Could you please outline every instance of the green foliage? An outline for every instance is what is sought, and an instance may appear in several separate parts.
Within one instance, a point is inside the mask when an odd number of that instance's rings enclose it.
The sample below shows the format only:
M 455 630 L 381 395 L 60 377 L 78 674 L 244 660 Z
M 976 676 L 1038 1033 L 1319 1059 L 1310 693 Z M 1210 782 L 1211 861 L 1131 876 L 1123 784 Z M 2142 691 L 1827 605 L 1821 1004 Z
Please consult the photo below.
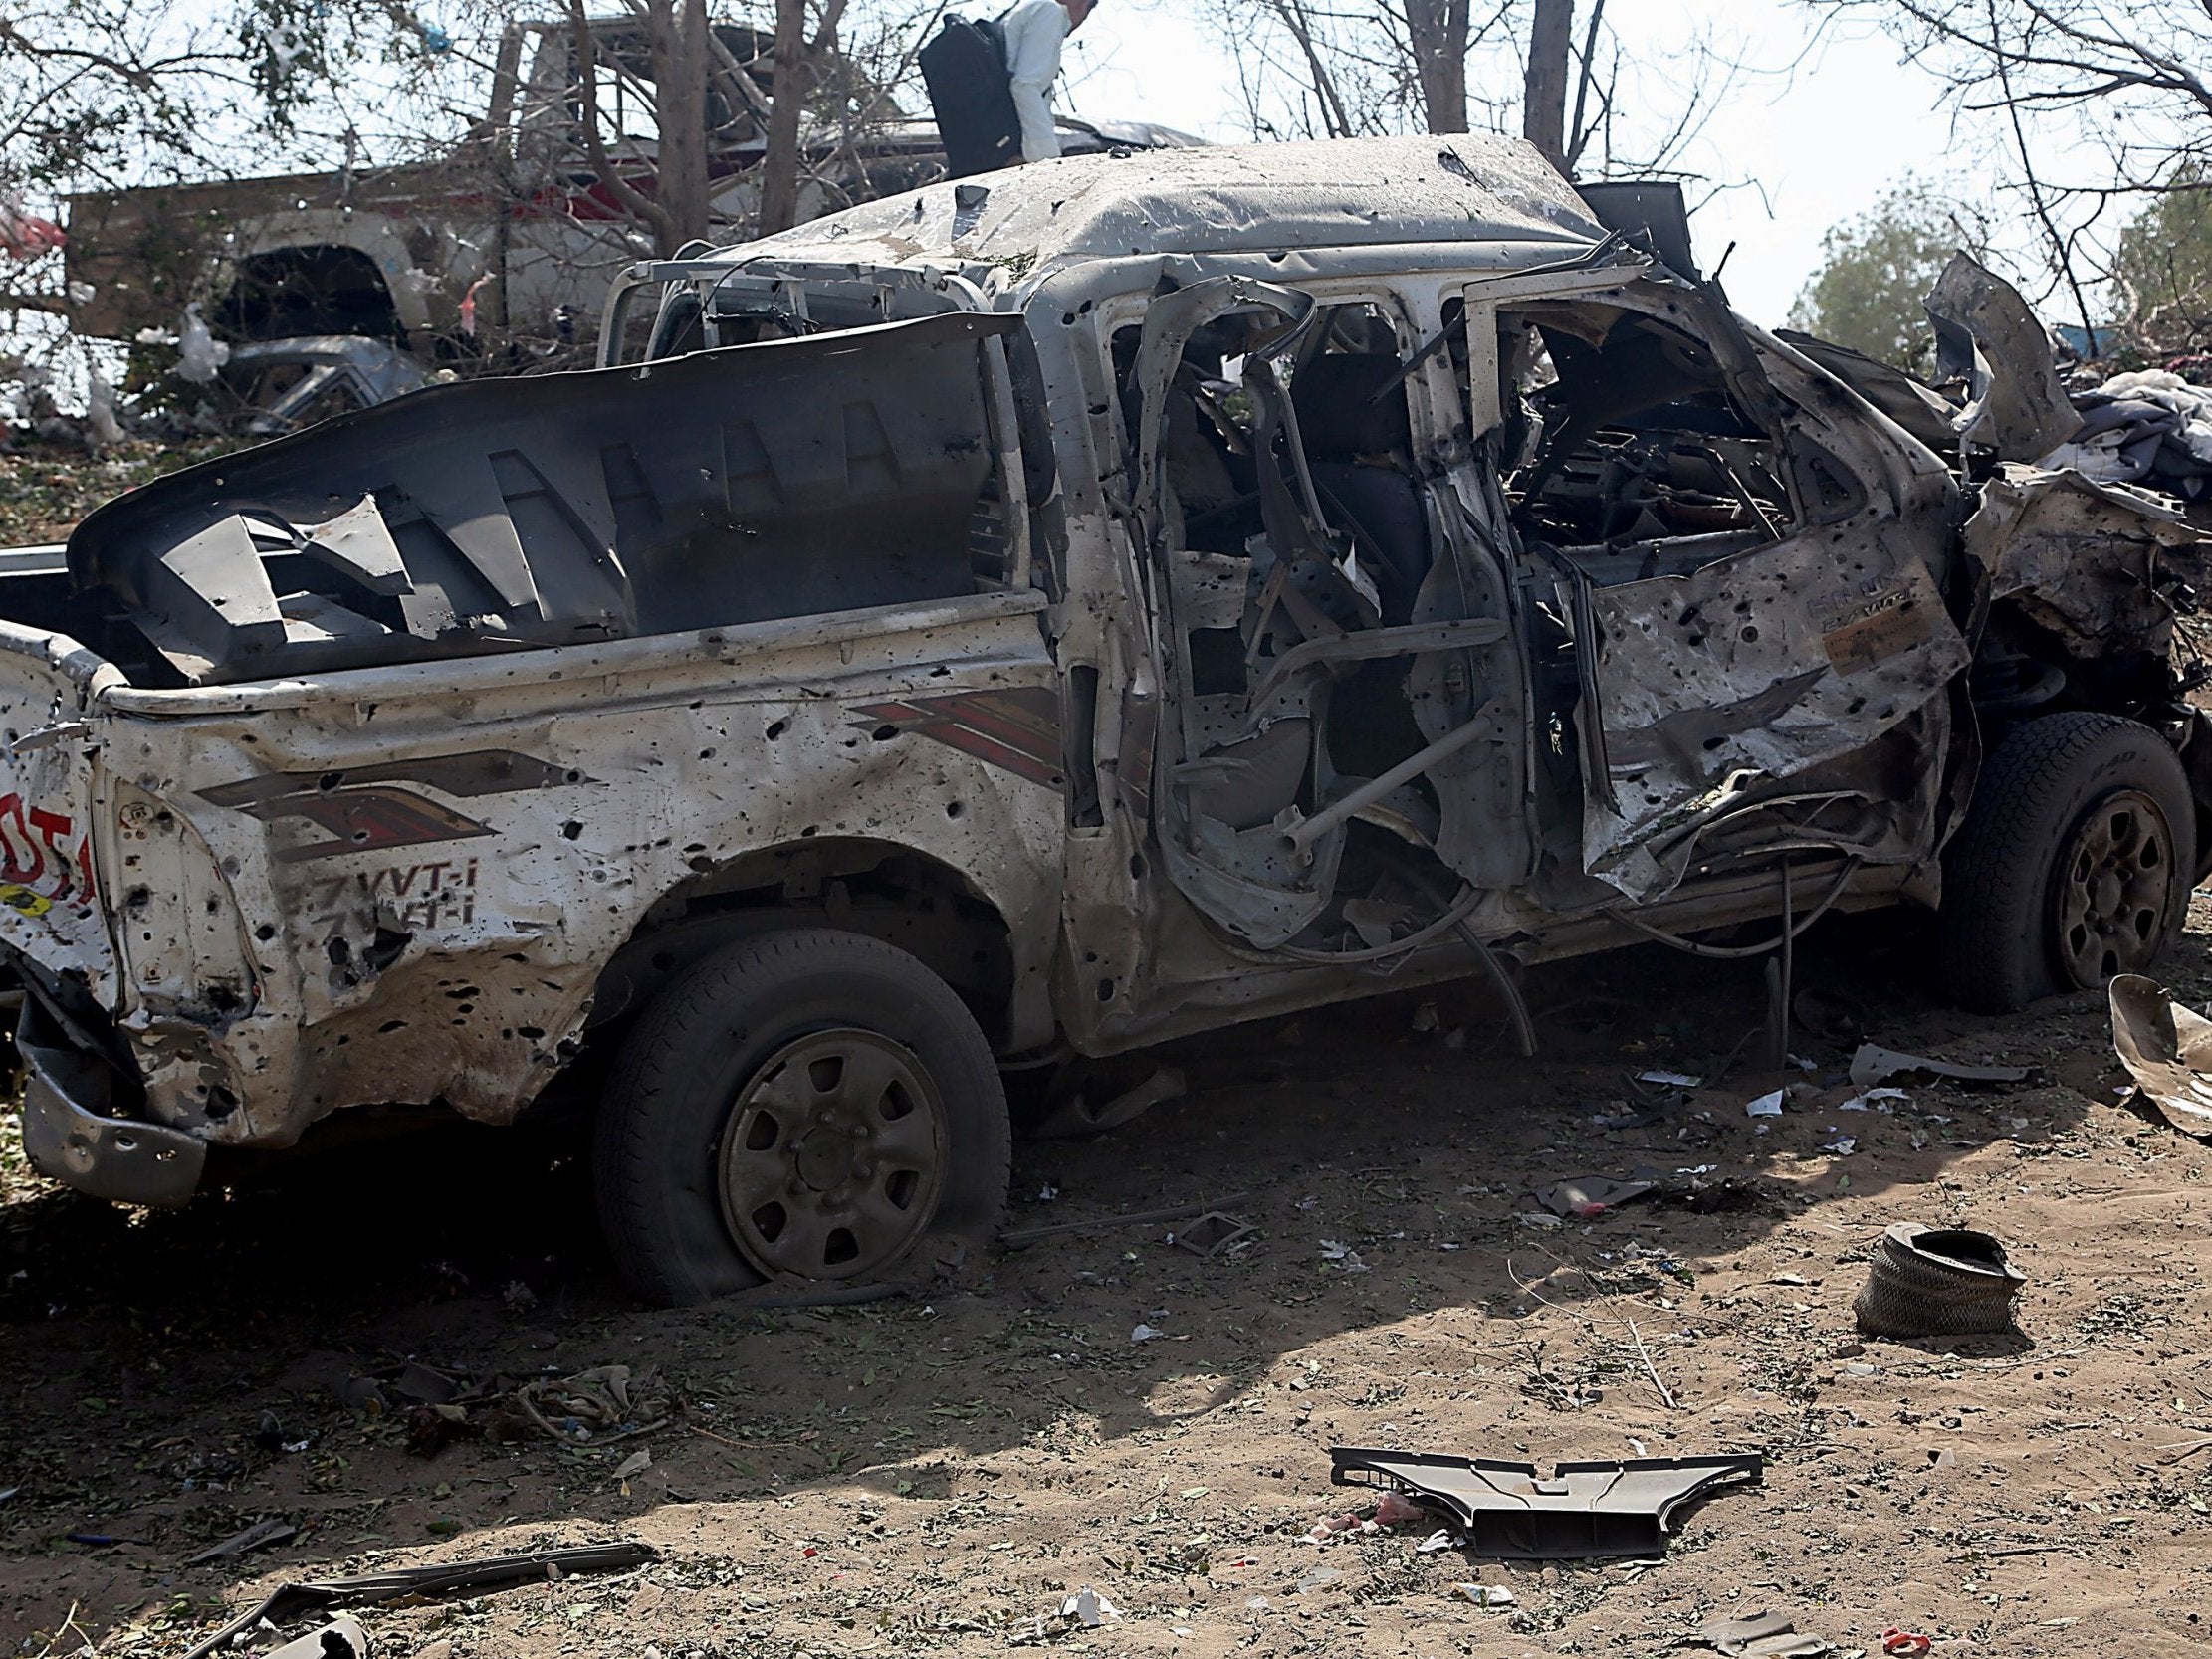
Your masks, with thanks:
M 190 175 L 221 166 L 269 137 L 292 138 L 302 115 L 373 61 L 431 57 L 451 46 L 443 33 L 392 4 L 332 5 L 328 0 L 213 0 L 191 7 L 160 0 L 0 0 L 0 187 L 47 192 Z
M 96 457 L 75 441 L 48 443 L 18 428 L 11 434 L 0 432 L 14 447 L 0 448 L 0 545 L 24 545 L 63 539 L 77 521 L 102 502 L 178 469 L 239 447 L 236 439 L 202 439 L 173 444 L 135 439 Z M 0 1155 L 0 1193 L 7 1190 L 12 1177 L 5 1157 Z
M 2212 176 L 2194 165 L 2176 175 L 2171 191 L 2159 196 L 2121 231 L 2112 269 L 2128 333 L 2154 354 L 2165 355 L 2202 349 L 2212 337 Z
M 1823 238 L 1821 264 L 1798 297 L 1790 317 L 1793 326 L 1920 375 L 1933 369 L 1934 343 L 1921 303 L 1955 250 L 1979 253 L 1984 241 L 1980 225 L 1969 222 L 1919 180 L 1907 180 L 1860 218 L 1833 227 Z

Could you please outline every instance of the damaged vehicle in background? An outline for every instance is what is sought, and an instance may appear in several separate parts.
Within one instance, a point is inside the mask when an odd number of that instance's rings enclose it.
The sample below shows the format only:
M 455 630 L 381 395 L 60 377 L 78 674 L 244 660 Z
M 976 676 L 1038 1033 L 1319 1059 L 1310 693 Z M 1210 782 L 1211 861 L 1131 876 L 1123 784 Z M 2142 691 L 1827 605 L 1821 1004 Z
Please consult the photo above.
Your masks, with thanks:
M 5 952 L 22 982 L 27 1143 L 39 1167 L 91 1193 L 180 1203 L 216 1149 L 285 1147 L 329 1116 L 408 1102 L 506 1123 L 562 1077 L 599 1076 L 595 1179 L 616 1261 L 641 1295 L 674 1304 L 746 1287 L 906 1282 L 989 1234 L 1003 1206 L 1009 1132 L 1000 1069 L 1119 1053 L 1233 1022 L 1479 972 L 1519 1015 L 1518 967 L 1653 938 L 1712 956 L 1756 955 L 1842 909 L 1934 906 L 1951 993 L 1983 1009 L 2095 984 L 2158 957 L 2205 863 L 2212 757 L 2161 552 L 2194 536 L 2153 498 L 2019 464 L 2052 446 L 2049 365 L 2004 348 L 2028 314 L 2013 292 L 1962 259 L 1933 301 L 1974 396 L 1915 437 L 1811 354 L 1737 320 L 1715 288 L 1613 230 L 1525 144 L 1461 136 L 1084 157 L 869 203 L 762 243 L 633 269 L 610 297 L 599 370 L 431 389 L 161 480 L 87 518 L 60 567 L 0 579 Z
M 336 170 L 84 192 L 68 199 L 67 282 L 71 327 L 82 335 L 159 345 L 192 306 L 233 353 L 218 385 L 206 385 L 205 417 L 262 437 L 410 391 L 434 370 L 463 374 L 543 370 L 589 360 L 590 328 L 609 277 L 653 245 L 624 203 L 623 190 L 655 195 L 662 160 L 654 32 L 635 7 L 596 17 L 514 21 L 502 32 L 481 115 L 439 155 L 395 164 L 348 160 Z M 852 60 L 831 47 L 807 46 L 801 70 L 814 90 L 800 132 L 800 218 L 943 176 L 945 149 L 933 121 L 912 117 Z M 728 21 L 711 30 L 704 93 L 710 224 L 720 240 L 748 234 L 757 223 L 776 77 L 773 31 Z M 1147 122 L 1060 118 L 1059 137 L 1067 155 L 1197 144 L 1197 138 Z M 585 122 L 595 111 L 604 160 L 620 189 L 596 165 Z

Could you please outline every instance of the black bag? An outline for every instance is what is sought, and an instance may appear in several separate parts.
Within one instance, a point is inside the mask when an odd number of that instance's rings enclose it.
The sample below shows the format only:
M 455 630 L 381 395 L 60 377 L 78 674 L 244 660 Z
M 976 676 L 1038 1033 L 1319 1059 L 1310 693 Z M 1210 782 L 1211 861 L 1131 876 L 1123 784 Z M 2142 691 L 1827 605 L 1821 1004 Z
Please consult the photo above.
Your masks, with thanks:
M 947 157 L 949 176 L 957 178 L 1006 167 L 1021 161 L 1019 120 L 1012 97 L 1003 29 L 995 21 L 973 22 L 949 15 L 937 35 L 922 48 L 917 57 Z

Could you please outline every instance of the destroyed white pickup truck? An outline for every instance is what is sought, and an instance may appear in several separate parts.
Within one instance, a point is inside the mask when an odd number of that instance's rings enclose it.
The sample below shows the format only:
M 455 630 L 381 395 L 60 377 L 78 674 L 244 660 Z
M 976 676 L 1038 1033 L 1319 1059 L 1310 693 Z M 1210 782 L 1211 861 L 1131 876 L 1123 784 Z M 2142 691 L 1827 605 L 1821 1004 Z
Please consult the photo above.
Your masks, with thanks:
M 55 567 L 0 576 L 0 939 L 21 985 L 26 1143 L 40 1169 L 107 1198 L 172 1205 L 201 1184 L 210 1149 L 286 1147 L 331 1115 L 407 1102 L 506 1123 L 597 1053 L 597 1184 L 617 1262 L 642 1295 L 682 1303 L 745 1287 L 903 1282 L 995 1225 L 1009 1164 L 1002 1067 L 1110 1053 L 1308 1005 L 1487 971 L 1515 1008 L 1517 965 L 1654 937 L 1710 954 L 1754 955 L 1841 908 L 1935 906 L 1953 993 L 1994 1008 L 2145 967 L 2170 939 L 2206 851 L 2212 748 L 2176 645 L 2169 549 L 2195 538 L 2156 499 L 2022 465 L 2069 435 L 2019 297 L 1961 260 L 1932 304 L 1974 386 L 1965 408 L 1830 352 L 1865 395 L 1619 233 L 1521 143 L 1459 136 L 1084 157 L 883 200 L 711 258 L 636 267 L 609 300 L 608 357 L 651 305 L 650 358 L 560 376 L 437 387 L 176 475 L 99 510 Z

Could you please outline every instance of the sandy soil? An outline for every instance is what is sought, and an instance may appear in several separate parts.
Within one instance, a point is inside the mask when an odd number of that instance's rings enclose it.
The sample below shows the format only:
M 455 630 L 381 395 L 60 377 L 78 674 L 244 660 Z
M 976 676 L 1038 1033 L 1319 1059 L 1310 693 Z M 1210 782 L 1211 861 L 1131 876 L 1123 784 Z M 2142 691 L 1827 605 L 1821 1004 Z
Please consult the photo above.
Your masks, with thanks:
M 1939 1654 L 2196 1654 L 2212 1617 L 2212 1452 L 2178 1452 L 2212 1431 L 2212 1326 L 2206 1304 L 2205 1147 L 2120 1106 L 2101 1007 L 2085 997 L 1986 1022 L 1942 1010 L 1920 980 L 1926 942 L 1894 922 L 1826 924 L 1800 952 L 1801 982 L 1845 1010 L 1832 1030 L 1799 1034 L 1813 1088 L 1765 1127 L 1743 1105 L 1774 1082 L 1742 1067 L 1659 1124 L 1604 1131 L 1632 1068 L 1713 1069 L 1759 1016 L 1757 975 L 1644 951 L 1534 976 L 1547 1055 L 1526 1065 L 1492 1044 L 1497 1012 L 1474 992 L 1438 997 L 1438 1029 L 1414 1031 L 1419 997 L 1396 997 L 1188 1047 L 1193 1096 L 1103 1139 L 1020 1150 L 1015 1227 L 1233 1195 L 1253 1241 L 1211 1261 L 1170 1245 L 1165 1225 L 1100 1232 L 997 1255 L 972 1291 L 805 1313 L 636 1312 L 609 1280 L 570 1141 L 559 1132 L 464 1135 L 291 1165 L 271 1182 L 167 1217 L 131 1217 L 51 1190 L 12 1165 L 0 1211 L 0 1653 L 174 1654 L 279 1581 L 578 1541 L 644 1539 L 664 1553 L 649 1568 L 362 1614 L 381 1656 L 983 1654 L 1032 1644 L 1118 1654 L 1656 1654 L 1714 1610 L 1780 1608 L 1846 1652 L 1880 1653 L 1885 1626 L 1929 1633 Z M 1766 1480 L 1689 1513 L 1663 1561 L 1518 1566 L 1417 1552 L 1420 1524 L 1318 1547 L 1304 1535 L 1355 1495 L 1327 1484 L 1334 1443 L 1550 1460 L 1763 1451 Z M 413 1357 L 488 1390 L 607 1364 L 655 1368 L 673 1414 L 664 1428 L 600 1447 L 465 1438 L 416 1456 L 405 1409 L 361 1414 L 335 1388 Z M 1857 1347 L 1849 1309 L 1881 1226 L 1903 1218 L 1990 1228 L 2031 1276 L 2016 1338 Z M 1905 1050 L 2034 1065 L 2022 1087 L 1920 1086 L 1893 1115 L 1840 1113 L 1842 1064 L 1861 1033 Z M 1647 1167 L 1709 1191 L 1550 1228 L 1528 1222 L 1532 1181 Z M 239 1561 L 185 1568 L 182 1557 L 268 1515 L 296 1524 L 296 1540 Z M 2200 1006 L 2212 996 L 2203 903 L 2167 977 Z M 1038 1618 L 1088 1584 L 1122 1613 L 1093 1631 Z M 1515 1605 L 1486 1611 L 1452 1594 L 1455 1580 L 1510 1587 Z

